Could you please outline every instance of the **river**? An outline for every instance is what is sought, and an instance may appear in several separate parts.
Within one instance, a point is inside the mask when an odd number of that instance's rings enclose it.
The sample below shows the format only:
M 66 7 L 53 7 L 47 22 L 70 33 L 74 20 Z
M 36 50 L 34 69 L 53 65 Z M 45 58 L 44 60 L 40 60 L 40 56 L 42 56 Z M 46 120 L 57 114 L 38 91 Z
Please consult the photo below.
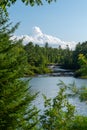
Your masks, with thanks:
M 60 81 L 61 79 L 65 84 L 69 84 L 75 82 L 77 87 L 79 88 L 85 85 L 87 85 L 87 79 L 81 79 L 75 78 L 72 76 L 53 76 L 39 75 L 41 76 L 33 77 L 30 81 L 30 86 L 32 86 L 32 92 L 35 92 L 33 93 L 39 92 L 38 96 L 34 102 L 34 106 L 35 104 L 39 109 L 43 111 L 44 108 L 43 101 L 44 103 L 43 99 L 42 94 L 44 94 L 49 98 L 54 98 L 57 94 L 57 93 L 59 90 L 59 86 L 57 85 Z M 79 98 L 77 97 L 70 97 L 69 99 L 70 103 L 74 105 L 75 107 L 76 105 L 76 113 L 82 115 L 86 115 L 87 117 L 87 102 L 80 102 Z

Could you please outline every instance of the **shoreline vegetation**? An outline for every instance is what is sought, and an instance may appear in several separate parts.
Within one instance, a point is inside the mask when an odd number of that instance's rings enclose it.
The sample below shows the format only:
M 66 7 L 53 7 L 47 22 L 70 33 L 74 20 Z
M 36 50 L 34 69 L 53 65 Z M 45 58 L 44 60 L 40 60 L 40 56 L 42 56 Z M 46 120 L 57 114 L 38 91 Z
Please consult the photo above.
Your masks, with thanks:
M 53 77 L 60 76 L 72 76 L 77 78 L 86 79 L 87 79 L 87 76 L 79 76 L 80 74 L 77 76 L 77 71 L 70 69 L 66 69 L 62 67 L 63 66 L 56 64 L 53 63 L 49 64 L 45 67 L 44 68 L 38 67 L 32 66 L 34 67 L 29 67 L 29 71 L 28 73 L 28 69 L 24 76 L 24 77 L 28 77 L 31 76 L 29 77 L 35 76 L 42 75 L 55 76 Z
M 23 74 L 31 74 L 47 72 L 46 67 L 47 63 L 60 63 L 62 64 L 64 68 L 73 69 L 78 69 L 79 71 L 78 73 L 82 76 L 86 76 L 87 68 L 87 60 L 86 60 L 87 49 L 85 46 L 86 50 L 82 52 L 80 51 L 85 49 L 83 49 L 84 45 L 80 44 L 81 49 L 80 48 L 75 50 L 75 51 L 70 50 L 68 45 L 66 49 L 62 49 L 61 47 L 57 48 L 50 48 L 46 42 L 45 47 L 41 47 L 37 45 L 34 46 L 31 42 L 25 46 L 22 44 L 22 40 L 14 40 L 14 41 L 10 39 L 14 32 L 17 28 L 19 24 L 17 24 L 13 27 L 11 23 L 9 25 L 8 20 L 8 18 L 4 13 L 2 9 L 0 7 L 0 62 L 0 115 L 0 130 L 86 130 L 87 128 L 87 116 L 77 116 L 74 114 L 75 112 L 74 106 L 73 106 L 68 102 L 66 93 L 65 92 L 67 88 L 67 86 L 61 81 L 59 85 L 60 89 L 57 96 L 52 100 L 48 99 L 44 96 L 45 101 L 44 102 L 45 109 L 43 114 L 39 116 L 39 111 L 36 106 L 33 106 L 32 102 L 35 100 L 38 93 L 32 94 L 32 91 L 30 90 L 29 81 L 23 81 L 19 79 L 25 75 Z M 81 96 L 83 100 L 85 95 L 86 98 L 87 93 L 85 93 L 86 89 L 83 94 Z M 79 58 L 80 63 L 78 63 L 78 54 L 81 53 L 85 55 L 80 55 Z M 66 111 L 63 111 L 63 108 L 66 108 Z M 85 44 L 87 45 L 87 41 Z
M 54 64 L 50 65 L 46 65 L 48 66 L 44 68 L 38 67 L 32 67 L 31 71 L 29 71 L 29 75 L 25 73 L 25 77 L 32 76 L 45 75 L 45 74 L 49 76 L 55 76 L 53 77 L 58 76 L 74 76 L 74 71 L 73 70 L 63 69 L 59 66 Z
M 87 42 L 80 43 L 79 42 L 76 46 L 75 50 L 70 50 L 70 49 L 67 45 L 65 49 L 62 49 L 60 45 L 58 48 L 54 48 L 50 47 L 48 43 L 45 43 L 43 47 L 42 47 L 37 44 L 34 45 L 34 43 L 30 42 L 28 44 L 24 46 L 24 50 L 25 50 L 28 62 L 28 65 L 26 71 L 26 75 L 33 76 L 39 74 L 44 74 L 51 73 L 51 74 L 55 71 L 55 67 L 60 66 L 61 69 L 62 69 L 62 73 L 63 71 L 64 68 L 66 71 L 66 75 L 69 75 L 67 74 L 80 78 L 87 78 Z M 68 73 L 69 69 L 71 73 Z M 58 69 L 59 73 L 60 73 L 61 70 L 59 71 Z M 63 73 L 60 74 L 64 75 L 63 74 Z M 54 74 L 55 76 L 57 75 L 55 74 Z M 61 75 L 59 74 L 58 74 L 59 76 Z M 51 67 L 54 66 L 53 68 Z

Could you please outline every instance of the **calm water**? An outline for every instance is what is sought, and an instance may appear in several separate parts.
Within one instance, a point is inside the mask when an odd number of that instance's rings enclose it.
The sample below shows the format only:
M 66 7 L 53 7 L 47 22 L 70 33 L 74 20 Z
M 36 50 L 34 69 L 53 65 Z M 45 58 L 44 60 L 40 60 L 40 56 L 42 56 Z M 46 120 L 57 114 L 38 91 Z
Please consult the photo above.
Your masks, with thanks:
M 60 80 L 64 81 L 65 84 L 73 83 L 75 80 L 75 82 L 78 88 L 79 87 L 80 87 L 84 85 L 87 85 L 87 79 L 77 79 L 73 77 L 53 77 L 47 76 L 49 77 L 40 76 L 42 77 L 35 77 L 31 79 L 30 84 L 32 87 L 32 92 L 39 92 L 39 94 L 37 98 L 34 102 L 34 103 L 38 108 L 42 110 L 44 109 L 43 104 L 43 99 L 42 94 L 45 94 L 49 99 L 49 97 L 52 98 L 56 96 L 59 89 L 58 85 L 57 85 L 60 81 Z M 80 102 L 78 98 L 79 97 L 74 97 L 69 99 L 70 103 L 71 103 L 75 106 L 76 106 L 77 113 L 79 114 L 86 115 L 87 117 L 87 103 L 83 102 Z

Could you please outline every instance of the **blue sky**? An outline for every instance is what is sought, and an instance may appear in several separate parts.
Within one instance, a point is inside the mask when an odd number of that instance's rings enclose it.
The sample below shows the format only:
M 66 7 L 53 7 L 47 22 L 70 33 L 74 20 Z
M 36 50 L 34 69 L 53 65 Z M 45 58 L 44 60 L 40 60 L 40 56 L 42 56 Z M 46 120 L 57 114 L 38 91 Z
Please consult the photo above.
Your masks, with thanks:
M 21 2 L 18 0 L 15 5 L 11 6 L 8 10 L 10 17 L 11 21 L 14 23 L 18 22 L 20 21 L 21 23 L 18 29 L 15 33 L 16 36 L 26 35 L 31 37 L 33 38 L 32 34 L 33 35 L 35 36 L 35 31 L 37 31 L 37 32 L 39 36 L 38 30 L 41 34 L 39 38 L 41 41 L 43 36 L 46 42 L 47 36 L 49 37 L 47 38 L 57 38 L 63 42 L 65 44 L 66 41 L 70 42 L 75 41 L 76 43 L 78 42 L 82 42 L 87 40 L 87 0 L 57 0 L 57 2 L 53 2 L 49 5 L 45 1 L 43 6 L 33 6 L 35 7 L 26 6 Z M 44 36 L 41 35 L 44 34 Z M 53 36 L 51 37 L 48 36 Z M 34 32 L 32 32 L 33 30 Z

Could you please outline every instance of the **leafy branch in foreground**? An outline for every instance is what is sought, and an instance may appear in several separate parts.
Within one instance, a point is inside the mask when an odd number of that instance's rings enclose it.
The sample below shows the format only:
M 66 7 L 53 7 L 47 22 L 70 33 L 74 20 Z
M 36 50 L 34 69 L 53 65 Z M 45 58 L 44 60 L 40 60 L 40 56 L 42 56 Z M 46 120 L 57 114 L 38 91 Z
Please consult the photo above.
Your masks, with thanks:
M 71 93 L 68 95 L 72 96 L 76 96 L 74 95 L 78 96 L 81 101 L 87 101 L 87 86 L 82 86 L 81 88 L 77 88 L 76 84 L 75 83 L 74 81 L 71 85 L 70 83 L 68 87 L 69 89 L 70 91 L 71 89 Z
M 57 96 L 52 99 L 49 98 L 49 99 L 44 95 L 43 94 L 44 100 L 44 110 L 42 115 L 40 115 L 40 126 L 39 124 L 40 128 L 37 130 L 86 130 L 87 128 L 87 117 L 85 116 L 80 116 L 75 114 L 75 107 L 69 103 L 68 98 L 67 91 L 69 88 L 68 84 L 67 86 L 63 81 L 59 81 L 61 82 L 57 85 L 60 86 L 59 92 L 58 92 Z M 75 83 L 73 83 L 74 87 L 73 92 L 76 92 L 77 94 L 77 89 L 75 89 Z
M 7 6 L 8 7 L 9 7 L 17 2 L 17 0 L 0 0 L 0 7 L 5 10 Z M 43 0 L 22 0 L 20 1 L 26 5 L 34 6 L 35 5 L 43 5 L 44 1 L 43 3 Z M 44 0 L 48 3 L 52 3 L 50 2 L 55 1 L 57 0 Z
M 67 87 L 62 81 L 58 84 L 60 85 L 60 89 L 57 96 L 53 99 L 47 99 L 45 95 L 44 98 L 45 101 L 44 104 L 45 109 L 43 115 L 41 115 L 40 119 L 43 130 L 68 130 L 72 124 L 72 121 L 73 123 L 75 117 L 74 113 L 75 111 L 75 107 L 70 104 L 67 99 L 67 94 L 65 93 L 67 89 Z

